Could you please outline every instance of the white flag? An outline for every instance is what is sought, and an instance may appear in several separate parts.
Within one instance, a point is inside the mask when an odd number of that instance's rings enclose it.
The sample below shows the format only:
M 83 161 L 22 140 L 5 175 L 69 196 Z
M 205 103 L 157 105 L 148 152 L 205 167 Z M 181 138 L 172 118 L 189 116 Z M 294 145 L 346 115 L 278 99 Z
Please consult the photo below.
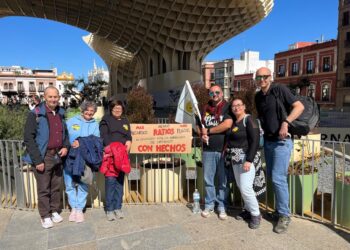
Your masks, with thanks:
M 200 111 L 199 111 L 198 107 L 198 103 L 190 84 L 188 80 L 186 83 L 183 89 L 178 103 L 175 121 L 179 123 L 191 123 L 194 130 L 196 127 L 196 121 L 195 117 L 196 115 L 201 119 Z

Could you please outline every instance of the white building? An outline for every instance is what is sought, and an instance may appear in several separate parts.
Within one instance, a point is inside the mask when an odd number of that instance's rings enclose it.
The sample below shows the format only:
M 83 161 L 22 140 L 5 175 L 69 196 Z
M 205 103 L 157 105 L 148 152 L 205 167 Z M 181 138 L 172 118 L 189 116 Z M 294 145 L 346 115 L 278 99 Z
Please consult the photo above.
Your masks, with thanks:
M 104 69 L 104 67 L 97 67 L 95 60 L 94 61 L 94 66 L 92 70 L 88 72 L 88 82 L 104 81 L 108 83 L 109 83 L 109 71 Z
M 257 69 L 261 67 L 266 67 L 270 69 L 273 76 L 274 68 L 274 60 L 260 60 L 260 53 L 256 51 L 252 51 L 248 50 L 240 53 L 240 59 L 226 59 L 221 61 L 215 62 L 204 62 L 202 65 L 204 82 L 208 85 L 208 83 L 214 83 L 221 85 L 223 89 L 225 99 L 230 99 L 230 94 L 233 89 L 233 85 L 235 78 L 240 75 L 250 74 L 254 74 Z

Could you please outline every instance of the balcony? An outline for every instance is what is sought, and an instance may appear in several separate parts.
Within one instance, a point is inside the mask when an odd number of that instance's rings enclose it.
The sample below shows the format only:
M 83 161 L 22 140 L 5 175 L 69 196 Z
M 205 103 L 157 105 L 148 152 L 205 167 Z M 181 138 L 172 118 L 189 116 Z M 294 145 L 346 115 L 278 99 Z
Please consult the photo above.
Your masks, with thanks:
M 36 92 L 36 88 L 34 87 L 29 87 L 29 92 Z
M 285 72 L 278 72 L 277 75 L 279 77 L 285 77 Z
M 299 72 L 297 71 L 292 71 L 291 74 L 293 76 L 299 75 Z

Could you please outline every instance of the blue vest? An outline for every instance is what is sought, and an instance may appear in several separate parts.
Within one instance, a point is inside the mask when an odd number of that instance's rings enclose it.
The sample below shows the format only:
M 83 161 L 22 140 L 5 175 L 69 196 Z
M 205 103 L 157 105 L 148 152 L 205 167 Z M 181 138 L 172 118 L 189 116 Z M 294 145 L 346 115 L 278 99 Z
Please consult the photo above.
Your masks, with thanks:
M 45 157 L 49 140 L 49 125 L 48 120 L 46 114 L 46 106 L 45 108 L 46 103 L 44 102 L 29 112 L 35 113 L 37 125 L 36 132 L 36 136 L 35 140 L 41 155 L 42 159 Z M 58 113 L 61 119 L 63 128 L 63 135 L 62 139 L 64 142 L 65 138 L 65 135 L 66 127 L 65 123 L 63 119 L 65 110 L 61 108 L 60 107 Z M 33 162 L 28 153 L 26 153 L 23 157 L 23 161 L 28 163 L 29 164 L 33 164 Z

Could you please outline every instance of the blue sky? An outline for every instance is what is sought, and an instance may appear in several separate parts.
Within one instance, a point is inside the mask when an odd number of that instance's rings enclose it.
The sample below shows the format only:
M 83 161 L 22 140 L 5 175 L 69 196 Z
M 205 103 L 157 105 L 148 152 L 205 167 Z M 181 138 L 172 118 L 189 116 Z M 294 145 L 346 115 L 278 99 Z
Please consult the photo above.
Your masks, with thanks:
M 20 65 L 25 67 L 45 69 L 57 67 L 60 74 L 62 71 L 72 72 L 76 77 L 87 76 L 88 70 L 92 68 L 94 58 L 98 65 L 106 67 L 102 59 L 83 42 L 82 37 L 89 32 L 67 25 L 47 20 L 21 17 L 0 18 L 0 66 Z M 275 0 L 275 7 L 268 17 L 250 29 L 227 41 L 209 53 L 205 60 L 219 60 L 227 58 L 239 58 L 240 53 L 244 50 L 251 50 L 260 51 L 260 59 L 273 59 L 274 53 L 288 49 L 288 45 L 298 41 L 312 41 L 319 40 L 322 34 L 326 40 L 336 39 L 338 18 L 338 0 Z

